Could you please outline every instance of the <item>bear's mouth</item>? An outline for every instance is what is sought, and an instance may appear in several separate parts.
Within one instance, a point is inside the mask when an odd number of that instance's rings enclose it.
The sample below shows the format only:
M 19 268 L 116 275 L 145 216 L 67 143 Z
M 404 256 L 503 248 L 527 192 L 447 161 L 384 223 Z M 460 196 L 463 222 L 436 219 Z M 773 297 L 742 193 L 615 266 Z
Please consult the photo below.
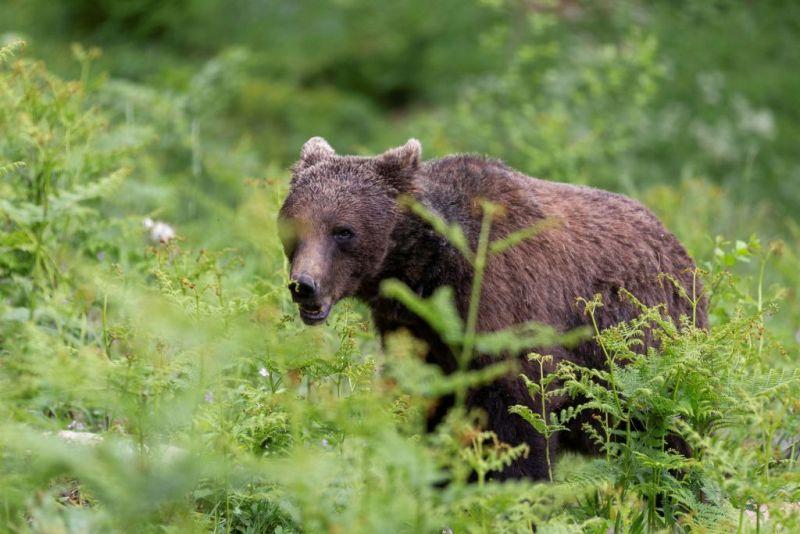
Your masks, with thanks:
M 315 325 L 324 321 L 329 314 L 331 308 L 330 304 L 299 304 L 299 311 L 301 318 L 306 325 Z

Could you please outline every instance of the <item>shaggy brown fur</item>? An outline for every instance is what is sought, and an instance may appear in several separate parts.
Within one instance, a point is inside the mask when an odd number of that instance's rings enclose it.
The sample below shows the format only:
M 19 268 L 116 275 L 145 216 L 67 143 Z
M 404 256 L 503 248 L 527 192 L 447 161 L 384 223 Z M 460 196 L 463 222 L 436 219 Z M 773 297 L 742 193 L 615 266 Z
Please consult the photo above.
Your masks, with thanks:
M 538 321 L 565 332 L 589 322 L 575 298 L 602 294 L 604 306 L 597 311 L 600 328 L 633 318 L 638 311 L 618 294 L 624 287 L 647 305 L 665 304 L 672 318 L 691 314 L 691 305 L 679 296 L 672 284 L 659 282 L 659 273 L 669 273 L 691 289 L 693 262 L 676 238 L 641 204 L 623 196 L 591 188 L 544 181 L 520 174 L 498 161 L 470 155 L 457 155 L 422 163 L 417 140 L 373 158 L 338 156 L 322 138 L 311 138 L 303 148 L 300 161 L 294 166 L 291 190 L 280 212 L 286 253 L 292 263 L 292 293 L 307 324 L 322 322 L 337 299 L 354 295 L 369 303 L 377 329 L 383 335 L 403 327 L 429 344 L 428 361 L 451 373 L 456 367 L 454 356 L 428 326 L 398 303 L 378 296 L 380 281 L 396 277 L 425 298 L 444 285 L 454 288 L 457 307 L 463 318 L 467 313 L 473 271 L 461 254 L 420 219 L 397 205 L 398 194 L 409 194 L 444 219 L 462 227 L 474 251 L 477 243 L 481 221 L 480 199 L 488 200 L 505 208 L 505 214 L 492 224 L 492 241 L 547 219 L 557 221 L 531 238 L 491 259 L 487 267 L 479 308 L 478 331 L 494 331 L 527 321 Z M 509 405 L 525 404 L 536 410 L 522 382 L 514 375 L 470 392 L 467 403 L 486 412 L 488 428 L 510 445 L 526 442 L 532 453 L 505 470 L 499 477 L 547 478 L 543 438 L 520 418 L 508 413 Z M 574 349 L 548 348 L 557 361 L 563 359 L 594 367 L 603 367 L 605 358 L 595 342 L 587 342 Z M 553 453 L 561 446 L 587 447 L 580 429 L 551 438 Z M 521 358 L 523 371 L 536 380 L 536 370 Z M 705 303 L 698 308 L 698 326 L 706 324 Z M 551 409 L 564 408 L 570 400 L 561 398 Z M 443 415 L 441 410 L 432 417 L 432 425 Z M 479 355 L 476 366 L 486 363 Z

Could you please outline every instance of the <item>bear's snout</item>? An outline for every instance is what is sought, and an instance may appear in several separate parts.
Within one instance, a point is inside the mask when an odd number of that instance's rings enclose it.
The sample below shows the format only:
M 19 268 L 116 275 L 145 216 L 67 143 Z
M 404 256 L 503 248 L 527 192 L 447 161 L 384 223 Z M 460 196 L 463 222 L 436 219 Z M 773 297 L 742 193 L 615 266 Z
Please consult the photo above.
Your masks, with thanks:
M 294 298 L 295 302 L 315 299 L 317 295 L 319 287 L 317 283 L 312 277 L 305 273 L 303 273 L 289 283 L 289 288 Z
M 292 279 L 289 286 L 293 301 L 298 304 L 301 318 L 305 324 L 314 325 L 321 323 L 327 318 L 331 308 L 331 304 L 329 300 L 321 297 L 320 292 L 320 287 L 317 281 L 312 277 L 306 273 L 301 273 Z

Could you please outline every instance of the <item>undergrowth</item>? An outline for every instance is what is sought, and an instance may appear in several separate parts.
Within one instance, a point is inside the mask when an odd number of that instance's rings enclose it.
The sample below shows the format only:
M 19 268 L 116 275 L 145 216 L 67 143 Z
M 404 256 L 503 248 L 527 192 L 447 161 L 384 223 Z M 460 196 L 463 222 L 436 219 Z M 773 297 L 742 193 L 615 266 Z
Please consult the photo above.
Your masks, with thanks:
M 707 290 L 712 326 L 703 331 L 690 316 L 675 325 L 662 308 L 641 306 L 638 319 L 589 334 L 603 349 L 609 367 L 600 371 L 564 363 L 537 383 L 521 376 L 532 396 L 544 397 L 541 414 L 516 406 L 508 417 L 522 417 L 550 440 L 583 410 L 596 415 L 582 430 L 598 444 L 599 456 L 548 458 L 551 482 L 495 482 L 490 475 L 529 451 L 524 444 L 505 444 L 481 427 L 481 415 L 462 409 L 466 390 L 516 369 L 511 361 L 473 372 L 468 365 L 475 351 L 491 354 L 567 340 L 540 325 L 522 325 L 492 335 L 474 331 L 482 269 L 491 257 L 530 235 L 530 231 L 494 244 L 487 240 L 495 209 L 487 204 L 478 250 L 470 250 L 459 230 L 417 209 L 468 258 L 476 271 L 473 305 L 465 319 L 458 316 L 447 288 L 424 300 L 397 282 L 387 282 L 382 290 L 423 317 L 459 355 L 459 372 L 449 376 L 422 361 L 419 342 L 400 334 L 381 346 L 373 337 L 365 309 L 355 302 L 341 302 L 326 328 L 306 329 L 298 322 L 290 299 L 273 215 L 286 187 L 285 175 L 250 181 L 234 213 L 211 194 L 189 193 L 198 183 L 213 186 L 219 173 L 248 173 L 255 167 L 245 147 L 209 147 L 205 140 L 214 110 L 194 103 L 222 88 L 220 69 L 236 68 L 237 57 L 225 56 L 197 77 L 193 94 L 178 96 L 133 88 L 91 73 L 94 50 L 74 49 L 83 73 L 78 81 L 64 81 L 11 46 L 0 49 L 0 458 L 0 524 L 9 531 L 418 532 L 512 532 L 703 531 L 793 530 L 799 528 L 797 353 L 772 326 L 785 293 L 767 281 L 770 271 L 787 272 L 800 263 L 784 244 L 716 239 L 697 272 Z M 181 232 L 166 243 L 148 242 L 143 217 L 200 214 L 225 230 L 202 248 Z M 435 433 L 425 433 L 425 413 L 444 394 L 454 394 L 458 404 Z M 584 398 L 584 405 L 557 414 L 545 408 L 553 394 Z M 163 193 L 181 207 L 156 210 L 141 207 Z M 590 320 L 604 303 L 587 294 L 580 302 Z M 645 334 L 659 341 L 658 349 L 641 350 Z M 175 189 L 165 187 L 160 174 L 174 173 Z M 692 288 L 680 288 L 690 302 L 702 297 Z M 185 175 L 169 166 L 176 159 L 184 163 Z M 529 355 L 545 369 L 548 355 Z

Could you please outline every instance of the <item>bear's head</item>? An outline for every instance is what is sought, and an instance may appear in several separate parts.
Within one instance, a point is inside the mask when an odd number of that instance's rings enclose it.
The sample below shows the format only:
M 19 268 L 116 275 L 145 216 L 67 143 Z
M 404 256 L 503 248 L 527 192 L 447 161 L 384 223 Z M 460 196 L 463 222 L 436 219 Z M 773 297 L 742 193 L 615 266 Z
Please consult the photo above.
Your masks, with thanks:
M 290 289 L 294 302 L 298 304 L 302 320 L 307 324 L 319 324 L 325 320 L 334 304 L 342 298 L 359 294 L 365 283 L 374 284 L 390 246 L 391 236 L 398 217 L 397 196 L 413 192 L 413 177 L 420 164 L 421 144 L 413 138 L 404 145 L 374 157 L 338 156 L 324 139 L 315 136 L 304 144 L 299 161 L 293 166 L 290 190 L 279 213 L 279 227 L 285 253 L 291 264 Z

